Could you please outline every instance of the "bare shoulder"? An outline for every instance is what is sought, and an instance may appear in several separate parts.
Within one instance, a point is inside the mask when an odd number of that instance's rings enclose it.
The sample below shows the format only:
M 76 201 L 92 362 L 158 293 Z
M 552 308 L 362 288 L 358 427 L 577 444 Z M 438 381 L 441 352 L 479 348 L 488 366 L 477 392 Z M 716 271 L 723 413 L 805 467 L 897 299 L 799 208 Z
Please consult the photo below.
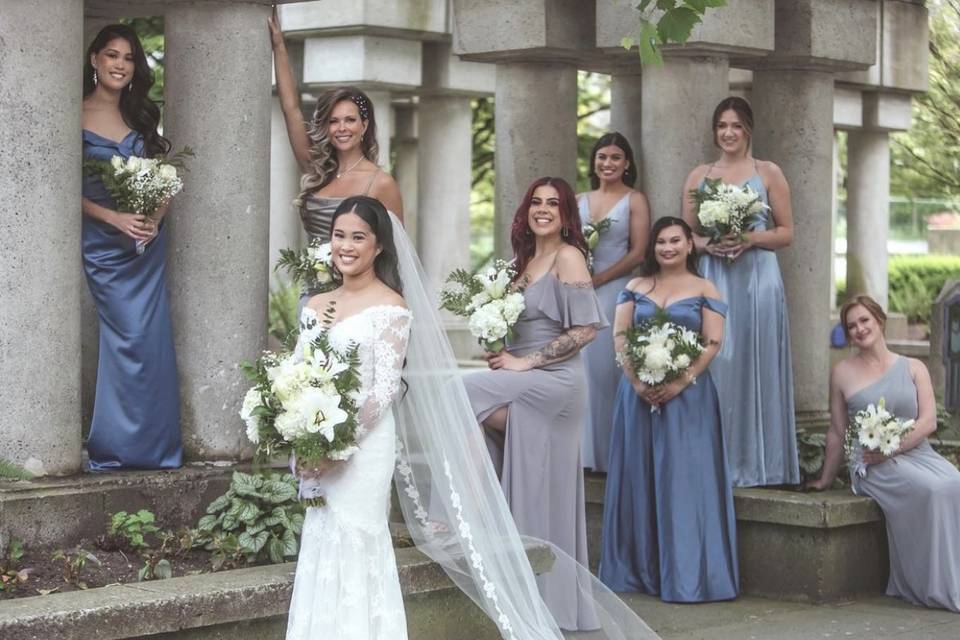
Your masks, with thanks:
M 915 379 L 919 376 L 922 377 L 929 377 L 929 372 L 925 364 L 920 360 L 916 358 L 906 357 L 906 358 L 911 376 Z
M 402 295 L 397 292 L 383 283 L 380 287 L 380 291 L 377 292 L 377 304 L 388 306 L 395 306 L 405 309 L 409 308 L 405 300 Z
M 646 292 L 652 288 L 652 279 L 648 277 L 637 277 L 630 280 L 627 284 L 625 288 L 634 292 Z
M 784 175 L 780 167 L 775 163 L 770 160 L 756 160 L 757 171 L 763 179 L 765 183 L 770 183 L 774 182 L 785 181 Z
M 565 244 L 557 251 L 557 261 L 559 266 L 576 266 L 580 264 L 586 265 L 586 260 L 582 252 L 577 248 L 569 244 Z
M 382 169 L 377 172 L 371 188 L 371 194 L 375 196 L 381 194 L 385 195 L 394 193 L 399 191 L 397 183 L 394 177 L 388 172 Z
M 700 278 L 701 295 L 718 300 L 723 301 L 714 283 L 710 280 L 706 278 Z
M 334 298 L 334 290 L 328 292 L 316 294 L 308 299 L 304 305 L 304 308 L 309 308 L 318 314 L 322 314 Z
M 648 207 L 648 202 L 647 198 L 643 192 L 638 190 L 635 190 L 630 193 L 630 208 L 633 210 L 646 210 Z
M 688 188 L 692 188 L 692 185 L 697 183 L 706 173 L 710 165 L 706 164 L 700 164 L 691 170 L 686 179 L 685 184 Z

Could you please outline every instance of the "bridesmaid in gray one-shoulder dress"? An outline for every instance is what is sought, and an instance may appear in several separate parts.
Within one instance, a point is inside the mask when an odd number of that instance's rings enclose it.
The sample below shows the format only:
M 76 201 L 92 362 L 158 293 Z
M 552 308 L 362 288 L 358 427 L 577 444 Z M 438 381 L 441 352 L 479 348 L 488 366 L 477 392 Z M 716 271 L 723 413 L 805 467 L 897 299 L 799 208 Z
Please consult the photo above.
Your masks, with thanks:
M 649 209 L 645 195 L 632 189 L 637 177 L 637 173 L 630 144 L 622 134 L 614 132 L 600 136 L 591 153 L 589 175 L 593 191 L 581 194 L 578 201 L 581 224 L 608 222 L 609 226 L 600 234 L 598 243 L 592 254 L 592 281 L 602 309 L 609 320 L 613 318 L 619 294 L 632 276 L 633 271 L 642 261 L 650 225 Z M 599 330 L 596 339 L 583 349 L 589 393 L 589 403 L 582 440 L 582 465 L 599 472 L 608 469 L 608 453 L 612 427 L 613 399 L 616 395 L 621 373 L 616 363 L 612 328 Z
M 588 566 L 583 477 L 580 455 L 580 440 L 587 404 L 586 380 L 580 350 L 607 323 L 591 285 L 585 259 L 585 245 L 577 217 L 575 194 L 564 180 L 544 177 L 532 184 L 514 220 L 512 239 L 519 282 L 529 280 L 523 292 L 525 306 L 506 350 L 486 356 L 491 370 L 468 375 L 463 379 L 476 416 L 485 428 L 488 445 L 519 532 L 552 542 L 584 567 Z M 580 597 L 577 568 L 565 566 L 541 581 L 541 593 L 561 629 L 597 629 L 598 623 L 589 601 Z
M 858 350 L 857 354 L 838 363 L 831 378 L 831 427 L 827 440 L 827 453 L 821 477 L 809 483 L 811 489 L 824 489 L 832 484 L 840 464 L 846 429 L 851 428 L 857 412 L 883 400 L 888 411 L 902 420 L 915 420 L 913 430 L 905 436 L 898 451 L 889 459 L 876 451 L 859 451 L 850 464 L 853 492 L 873 497 L 884 512 L 888 536 L 890 569 L 887 594 L 918 604 L 960 612 L 960 471 L 933 450 L 927 438 L 936 428 L 935 397 L 928 372 L 922 362 L 889 352 L 882 334 L 886 315 L 877 303 L 867 296 L 857 296 L 844 306 L 840 316 L 848 339 Z

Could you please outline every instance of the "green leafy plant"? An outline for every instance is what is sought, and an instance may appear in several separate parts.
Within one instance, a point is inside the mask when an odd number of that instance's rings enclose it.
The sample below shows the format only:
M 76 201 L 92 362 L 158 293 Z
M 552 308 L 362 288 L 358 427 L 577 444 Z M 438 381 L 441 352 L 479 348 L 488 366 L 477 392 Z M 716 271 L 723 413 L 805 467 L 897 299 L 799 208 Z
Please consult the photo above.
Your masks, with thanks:
M 34 478 L 34 475 L 22 467 L 10 461 L 0 457 L 0 479 L 25 480 L 29 480 Z
M 67 550 L 59 549 L 53 553 L 52 560 L 62 562 L 63 566 L 63 575 L 64 581 L 80 589 L 86 589 L 87 585 L 83 578 L 83 572 L 88 563 L 92 563 L 99 566 L 103 563 L 93 554 L 79 547 L 72 550 Z
M 726 0 L 640 0 L 634 7 L 639 13 L 639 23 L 637 31 L 634 35 L 625 37 L 621 40 L 621 46 L 629 50 L 636 45 L 643 64 L 662 64 L 661 46 L 668 44 L 683 44 L 688 40 L 694 27 L 702 21 L 707 9 L 726 6 Z
M 816 476 L 824 464 L 825 455 L 826 437 L 824 433 L 818 432 L 810 432 L 803 430 L 798 430 L 796 438 L 797 438 L 799 465 L 802 473 L 805 479 Z
M 297 481 L 292 475 L 275 473 L 265 474 L 250 474 L 234 472 L 229 490 L 209 504 L 196 529 L 196 545 L 212 553 L 211 562 L 214 570 L 244 562 L 251 563 L 266 561 L 280 564 L 285 558 L 297 555 L 304 515 L 303 506 L 297 499 Z
M 300 294 L 300 287 L 295 284 L 289 284 L 281 283 L 270 291 L 268 303 L 268 328 L 269 334 L 287 348 L 292 348 L 299 332 L 299 320 L 297 316 Z
M 110 517 L 108 524 L 108 534 L 116 539 L 121 539 L 134 550 L 149 548 L 150 544 L 146 540 L 146 535 L 158 533 L 159 529 L 155 524 L 156 520 L 154 514 L 148 510 L 142 509 L 134 513 L 128 513 L 124 511 L 117 512 Z
M 23 568 L 19 566 L 25 550 L 23 541 L 13 536 L 7 546 L 6 550 L 0 558 L 0 592 L 12 592 L 26 584 L 33 569 L 29 568 Z

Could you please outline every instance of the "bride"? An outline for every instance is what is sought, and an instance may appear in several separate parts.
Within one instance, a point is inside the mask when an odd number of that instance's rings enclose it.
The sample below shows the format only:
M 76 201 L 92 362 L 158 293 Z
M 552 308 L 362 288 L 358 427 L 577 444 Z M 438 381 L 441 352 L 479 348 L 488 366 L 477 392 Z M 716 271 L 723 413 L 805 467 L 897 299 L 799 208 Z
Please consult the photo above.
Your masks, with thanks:
M 441 565 L 451 579 L 488 615 L 507 640 L 559 640 L 564 637 L 542 599 L 524 545 L 546 546 L 554 561 L 544 574 L 560 571 L 581 575 L 580 593 L 595 609 L 600 626 L 593 638 L 650 640 L 657 637 L 624 603 L 566 554 L 544 541 L 520 539 L 479 431 L 451 350 L 431 296 L 424 290 L 425 277 L 400 223 L 373 197 L 354 196 L 343 201 L 332 216 L 332 259 L 343 280 L 340 288 L 311 298 L 302 312 L 300 345 L 326 326 L 333 347 L 358 344 L 362 385 L 359 401 L 360 451 L 345 462 L 328 462 L 316 468 L 300 469 L 302 493 L 308 497 L 323 495 L 326 506 L 307 510 L 288 623 L 287 640 L 404 640 L 407 636 L 402 597 L 388 525 L 391 475 L 395 478 L 406 525 L 419 550 Z

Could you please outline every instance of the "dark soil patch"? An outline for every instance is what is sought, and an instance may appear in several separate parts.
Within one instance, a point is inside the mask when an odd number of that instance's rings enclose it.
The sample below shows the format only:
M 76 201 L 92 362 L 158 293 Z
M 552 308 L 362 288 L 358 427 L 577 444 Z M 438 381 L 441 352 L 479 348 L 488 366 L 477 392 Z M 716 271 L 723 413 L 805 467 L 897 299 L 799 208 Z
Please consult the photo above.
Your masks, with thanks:
M 73 591 L 83 588 L 77 583 L 82 582 L 87 589 L 121 583 L 137 583 L 139 570 L 144 566 L 144 559 L 135 552 L 120 549 L 108 551 L 98 548 L 96 542 L 84 540 L 79 547 L 90 552 L 99 562 L 87 561 L 72 582 L 68 580 L 64 559 L 52 560 L 57 548 L 26 548 L 24 555 L 16 564 L 16 570 L 27 572 L 26 582 L 0 590 L 0 600 Z M 210 554 L 200 549 L 180 554 L 167 556 L 172 568 L 173 577 L 211 572 Z M 77 547 L 65 550 L 71 554 L 75 554 Z

